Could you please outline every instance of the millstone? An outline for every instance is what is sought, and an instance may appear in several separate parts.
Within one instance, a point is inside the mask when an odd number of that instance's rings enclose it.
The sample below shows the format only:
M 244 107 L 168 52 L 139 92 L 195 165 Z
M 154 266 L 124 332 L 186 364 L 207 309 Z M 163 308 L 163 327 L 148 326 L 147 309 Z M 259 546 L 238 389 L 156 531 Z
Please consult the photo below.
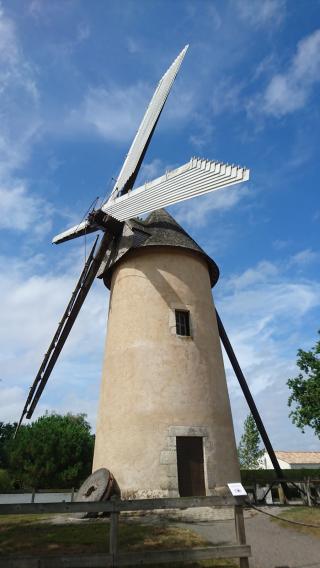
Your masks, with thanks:
M 78 492 L 76 497 L 76 501 L 87 502 L 98 501 L 108 499 L 110 495 L 110 490 L 112 483 L 112 476 L 109 471 L 105 468 L 100 468 L 91 474 L 84 482 L 81 486 Z

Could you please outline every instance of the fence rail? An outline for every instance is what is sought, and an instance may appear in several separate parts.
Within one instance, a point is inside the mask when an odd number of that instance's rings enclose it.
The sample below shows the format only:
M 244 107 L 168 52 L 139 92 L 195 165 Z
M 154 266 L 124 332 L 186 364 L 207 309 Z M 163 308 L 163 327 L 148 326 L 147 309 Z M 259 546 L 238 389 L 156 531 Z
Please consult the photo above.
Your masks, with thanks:
M 244 498 L 234 496 L 222 496 L 129 500 L 123 500 L 113 497 L 110 501 L 104 502 L 42 503 L 4 504 L 0 506 L 0 515 L 66 513 L 84 512 L 83 513 L 110 512 L 109 553 L 103 554 L 52 556 L 26 557 L 8 556 L 0 558 L 0 568 L 92 568 L 143 565 L 161 563 L 168 565 L 174 562 L 186 562 L 217 558 L 221 559 L 238 558 L 240 562 L 240 568 L 249 568 L 248 559 L 251 555 L 251 548 L 246 542 L 243 512 Z M 129 553 L 120 552 L 118 548 L 119 514 L 123 512 L 181 509 L 200 507 L 233 507 L 235 515 L 236 543 L 228 546 L 211 546 L 203 548 L 148 551 Z
M 306 504 L 311 507 L 320 504 L 320 480 L 318 479 L 306 478 L 302 480 L 295 480 L 285 479 L 285 483 L 287 488 L 295 490 L 298 494 L 298 497 L 302 504 Z M 291 498 L 286 497 L 282 487 L 284 479 L 274 478 L 271 483 L 265 483 L 263 486 L 260 479 L 260 483 L 253 482 L 251 485 L 246 484 L 245 487 L 249 495 L 252 491 L 252 496 L 255 502 L 264 501 L 268 495 L 272 496 L 272 490 L 277 489 L 278 493 L 278 497 L 280 504 L 290 505 Z M 271 496 L 270 501 L 268 504 L 272 504 L 274 502 Z M 262 492 L 259 498 L 258 491 Z
M 231 496 L 186 497 L 172 498 L 146 499 L 128 500 L 113 499 L 109 501 L 101 502 L 60 502 L 3 504 L 0 505 L 0 515 L 19 514 L 63 513 L 88 512 L 116 512 L 146 510 L 165 509 L 184 509 L 198 507 L 227 506 L 231 507 L 243 503 L 243 499 L 239 497 L 236 498 Z

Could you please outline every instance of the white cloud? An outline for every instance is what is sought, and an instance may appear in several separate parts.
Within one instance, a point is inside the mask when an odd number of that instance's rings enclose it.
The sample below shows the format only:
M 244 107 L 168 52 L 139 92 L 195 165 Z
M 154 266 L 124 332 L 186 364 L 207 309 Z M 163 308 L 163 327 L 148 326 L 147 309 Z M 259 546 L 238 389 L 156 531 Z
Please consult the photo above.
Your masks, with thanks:
M 289 240 L 284 240 L 278 239 L 274 241 L 273 242 L 272 244 L 275 249 L 280 251 L 286 248 L 290 245 L 291 241 Z
M 319 253 L 315 252 L 310 249 L 305 249 L 301 251 L 292 256 L 290 260 L 290 264 L 302 267 L 304 267 L 318 260 L 319 258 Z
M 213 134 L 214 130 L 213 122 L 210 115 L 207 113 L 204 115 L 198 112 L 193 112 L 192 130 L 195 127 L 195 131 L 190 135 L 189 139 L 193 146 L 196 148 L 197 152 L 209 144 L 212 139 Z
M 262 278 L 259 280 L 259 272 L 255 277 L 256 279 L 252 288 L 240 288 L 237 294 L 231 294 L 228 298 L 227 303 L 225 308 L 227 312 L 233 315 L 237 313 L 238 317 L 245 319 L 247 310 L 258 318 L 262 318 L 266 312 L 267 305 L 267 313 L 272 314 L 272 318 L 283 316 L 290 312 L 292 320 L 299 318 L 310 309 L 319 305 L 320 301 L 320 285 L 305 283 L 284 282 L 278 281 L 272 282 L 268 280 L 268 285 L 266 289 L 261 289 L 261 287 L 256 285 L 259 281 L 265 283 L 267 280 Z M 235 277 L 232 283 L 235 290 L 238 288 L 237 283 L 237 277 Z M 227 287 L 231 284 L 229 280 Z
M 18 421 L 22 411 L 26 397 L 23 388 L 15 386 L 2 388 L 0 382 L 1 402 L 1 422 L 9 422 Z
M 83 41 L 87 40 L 91 35 L 91 31 L 90 26 L 86 23 L 80 23 L 77 28 L 77 41 L 81 43 Z
M 209 22 L 211 22 L 215 31 L 217 31 L 221 29 L 222 23 L 222 18 L 217 8 L 213 3 L 209 3 L 206 7 L 207 9 L 206 18 L 208 18 Z M 195 13 L 193 17 L 197 17 Z
M 166 167 L 160 158 L 156 158 L 149 162 L 144 162 L 142 165 L 135 185 L 137 186 L 141 185 L 146 182 L 150 181 L 164 174 L 166 170 L 174 169 L 170 167 Z
M 258 28 L 268 26 L 272 28 L 279 25 L 283 20 L 285 16 L 285 12 L 286 4 L 285 0 L 236 0 L 235 4 L 241 19 L 253 27 Z
M 35 71 L 24 56 L 17 34 L 15 24 L 10 18 L 6 17 L 0 3 L 0 95 L 3 95 L 7 89 L 11 89 L 12 85 L 18 86 L 23 89 L 36 101 L 39 95 L 34 78 Z
M 26 187 L 20 181 L 20 184 L 10 188 L 0 186 L 0 229 L 21 231 L 21 232 L 30 230 L 39 234 L 51 230 L 51 219 L 53 212 L 53 208 L 45 201 L 38 197 L 28 194 Z
M 244 86 L 244 82 L 240 81 L 234 82 L 231 77 L 225 77 L 220 81 L 216 82 L 213 87 L 212 102 L 212 106 L 214 115 L 220 114 L 226 111 L 231 112 L 239 112 L 243 106 L 241 96 Z
M 5 62 L 7 66 L 8 65 L 16 63 L 19 57 L 19 51 L 16 38 L 16 33 L 14 23 L 9 19 L 5 17 L 4 12 L 0 3 L 0 61 L 1 63 Z
M 261 261 L 258 265 L 252 268 L 249 268 L 242 273 L 230 278 L 225 285 L 226 287 L 234 291 L 235 290 L 245 289 L 249 286 L 255 285 L 261 283 L 265 283 L 267 279 L 269 279 L 272 277 L 277 276 L 279 271 L 276 265 L 268 261 Z
M 90 88 L 84 100 L 84 115 L 81 114 L 81 119 L 98 131 L 98 133 L 108 140 L 119 142 L 127 141 L 132 138 L 143 116 L 143 113 L 151 93 L 147 85 L 142 82 L 125 89 L 118 86 L 107 88 L 100 87 L 96 88 Z M 71 120 L 75 118 L 78 122 L 78 111 L 75 111 Z
M 135 38 L 131 37 L 127 37 L 126 41 L 127 47 L 129 53 L 134 54 L 141 53 L 142 49 L 140 40 L 138 40 Z
M 42 0 L 31 0 L 30 4 L 28 9 L 31 16 L 35 18 L 38 18 L 41 14 L 44 8 L 44 4 Z
M 5 183 L 2 183 L 0 178 L 0 230 L 14 232 L 18 235 L 24 233 L 23 238 L 22 245 L 30 244 L 34 240 L 38 241 L 52 232 L 52 228 L 54 219 L 62 219 L 69 224 L 76 221 L 74 214 L 61 207 L 58 209 L 46 199 L 33 193 L 28 186 L 26 182 L 22 180 L 12 179 Z
M 90 87 L 87 92 L 82 103 L 79 108 L 74 109 L 66 120 L 66 124 L 70 130 L 79 130 L 92 129 L 107 140 L 121 143 L 131 141 L 138 128 L 146 110 L 156 85 L 151 86 L 143 81 L 126 87 L 114 84 L 108 87 Z M 194 107 L 195 96 L 191 89 L 184 90 L 177 83 L 170 94 L 170 98 L 166 106 L 157 131 L 169 128 L 174 124 L 189 119 Z
M 260 112 L 278 117 L 291 113 L 304 107 L 310 98 L 314 87 L 320 80 L 320 30 L 318 29 L 298 43 L 296 52 L 286 72 L 274 75 L 270 81 L 263 95 L 260 95 L 248 103 L 248 112 L 255 114 Z
M 40 97 L 36 80 L 36 70 L 25 57 L 20 43 L 14 23 L 10 18 L 6 17 L 0 3 L 0 106 L 2 110 L 0 116 L 0 176 L 10 175 L 13 169 L 23 164 L 30 151 L 30 142 L 38 131 L 40 124 L 38 105 Z
M 283 261 L 280 266 L 268 261 L 262 261 L 256 265 L 221 282 L 217 294 L 217 307 L 240 364 L 275 446 L 279 448 L 302 449 L 306 447 L 313 448 L 315 443 L 313 435 L 300 436 L 299 431 L 291 425 L 288 416 L 289 410 L 287 406 L 289 391 L 286 385 L 287 380 L 296 374 L 296 351 L 305 342 L 307 315 L 320 308 L 320 284 L 314 280 L 306 281 L 286 274 L 287 261 Z M 229 361 L 225 358 L 230 393 L 238 430 L 248 410 L 242 393 L 235 378 Z
M 63 258 L 70 269 L 63 274 L 56 269 L 52 273 L 47 271 L 44 257 L 39 256 L 29 259 L 9 258 L 1 258 L 1 263 L 7 267 L 0 275 L 0 293 L 2 300 L 0 335 L 0 349 L 1 369 L 0 396 L 1 416 L 13 421 L 19 417 L 30 386 L 34 378 L 69 299 L 81 269 L 79 261 L 74 262 L 74 255 Z M 71 409 L 79 412 L 88 410 L 88 405 L 92 400 L 95 410 L 101 371 L 103 344 L 106 323 L 108 292 L 101 281 L 96 281 L 80 313 L 49 381 L 36 415 L 43 413 L 46 409 L 66 412 Z M 80 400 L 83 396 L 84 404 L 77 409 L 74 404 L 69 408 L 72 398 Z
M 196 99 L 197 95 L 192 86 L 192 84 L 185 85 L 180 82 L 179 77 L 170 94 L 163 115 L 161 118 L 160 127 L 164 126 L 167 127 L 172 125 L 189 119 L 193 116 L 193 112 L 196 105 Z
M 32 191 L 25 181 L 16 178 L 16 169 L 22 167 L 29 157 L 32 149 L 32 142 L 37 139 L 41 123 L 39 116 L 39 106 L 40 96 L 36 81 L 37 73 L 35 69 L 25 56 L 22 49 L 14 22 L 6 16 L 0 4 L 0 109 L 0 174 L 0 229 L 28 233 L 28 238 L 42 236 L 51 230 L 54 208 L 43 198 L 33 195 Z
M 22 48 L 14 21 L 5 15 L 0 2 L 0 175 L 0 229 L 27 233 L 27 240 L 24 236 L 23 246 L 32 238 L 39 238 L 50 231 L 54 214 L 67 216 L 64 211 L 58 211 L 43 197 L 38 196 L 33 193 L 32 188 L 26 181 L 17 177 L 17 168 L 21 169 L 27 161 L 32 151 L 33 143 L 38 140 L 41 128 L 40 107 L 41 98 L 37 83 L 37 70 L 26 57 Z
M 241 187 L 221 189 L 213 192 L 207 195 L 201 196 L 194 200 L 190 201 L 189 200 L 176 207 L 175 212 L 175 216 L 179 222 L 178 223 L 192 225 L 197 224 L 199 227 L 205 225 L 212 211 L 221 211 L 229 209 L 235 206 L 242 199 L 249 194 L 247 187 L 242 185 Z

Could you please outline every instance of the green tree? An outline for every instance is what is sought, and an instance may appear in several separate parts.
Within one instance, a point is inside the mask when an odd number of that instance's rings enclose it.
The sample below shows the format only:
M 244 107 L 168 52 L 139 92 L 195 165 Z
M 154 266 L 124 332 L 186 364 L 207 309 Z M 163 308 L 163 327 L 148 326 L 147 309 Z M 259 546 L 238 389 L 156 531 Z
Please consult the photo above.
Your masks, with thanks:
M 90 427 L 83 414 L 77 415 L 68 414 L 64 416 L 53 413 L 41 417 L 30 425 L 25 426 L 20 429 L 15 439 L 10 441 L 9 448 L 9 464 L 10 472 L 18 484 L 24 487 L 47 488 L 63 488 L 75 486 L 79 486 L 82 482 L 91 472 L 94 442 L 94 438 L 90 431 Z
M 16 426 L 16 422 L 15 424 L 7 423 L 0 422 L 0 468 L 7 469 L 8 467 L 8 444 L 12 437 L 14 433 Z
M 264 450 L 260 449 L 260 441 L 261 443 L 260 435 L 253 417 L 251 412 L 247 417 L 244 423 L 244 431 L 241 437 L 240 442 L 238 448 L 238 453 L 240 465 L 241 469 L 258 469 L 261 467 L 259 461 L 263 454 L 264 454 Z
M 289 414 L 293 423 L 304 432 L 307 425 L 314 430 L 316 436 L 320 438 L 320 341 L 319 339 L 309 352 L 299 349 L 297 353 L 297 365 L 301 372 L 297 377 L 288 380 L 287 383 L 291 392 L 288 402 L 288 407 L 296 406 Z

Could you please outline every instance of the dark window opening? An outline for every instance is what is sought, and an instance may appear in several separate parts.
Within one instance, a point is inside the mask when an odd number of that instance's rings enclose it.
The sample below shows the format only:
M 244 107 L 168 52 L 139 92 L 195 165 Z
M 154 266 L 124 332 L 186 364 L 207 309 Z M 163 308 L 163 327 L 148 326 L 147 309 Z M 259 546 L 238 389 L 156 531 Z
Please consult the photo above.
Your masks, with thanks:
M 175 310 L 176 324 L 176 331 L 177 335 L 186 336 L 190 336 L 190 317 L 189 311 L 181 310 Z
M 177 458 L 178 480 L 179 495 L 182 497 L 187 496 L 205 496 L 204 462 L 203 449 L 203 441 L 202 437 L 182 437 L 176 437 L 177 449 Z

